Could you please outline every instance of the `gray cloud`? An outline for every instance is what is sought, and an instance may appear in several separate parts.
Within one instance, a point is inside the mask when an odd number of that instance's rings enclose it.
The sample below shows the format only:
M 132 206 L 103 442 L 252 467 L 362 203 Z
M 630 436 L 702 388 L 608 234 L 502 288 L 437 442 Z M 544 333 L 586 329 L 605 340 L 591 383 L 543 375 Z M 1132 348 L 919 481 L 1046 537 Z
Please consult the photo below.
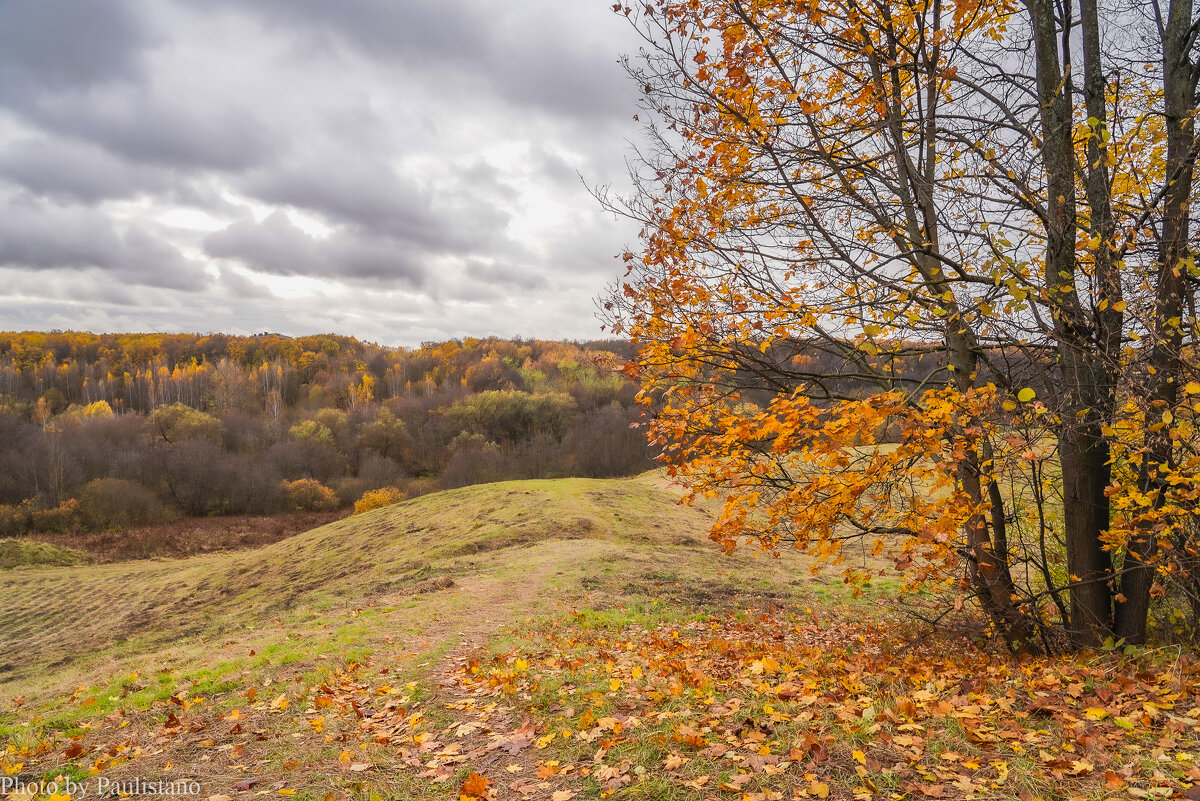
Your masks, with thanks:
M 338 230 L 326 239 L 314 237 L 295 225 L 285 212 L 276 211 L 260 222 L 244 220 L 207 236 L 203 243 L 205 253 L 211 257 L 236 260 L 256 271 L 281 276 L 338 276 L 347 278 L 398 281 L 415 286 L 422 286 L 427 281 L 427 270 L 395 241 L 359 236 Z
M 363 252 L 385 248 L 393 252 L 428 255 L 453 254 L 463 256 L 481 252 L 520 252 L 520 247 L 504 240 L 504 230 L 513 215 L 501 203 L 513 200 L 514 192 L 501 181 L 497 169 L 479 161 L 451 178 L 448 185 L 438 189 L 406 180 L 387 164 L 342 153 L 340 158 L 329 158 L 276 170 L 266 170 L 244 182 L 240 189 L 263 203 L 291 207 L 315 215 L 338 228 L 338 253 L 344 255 L 351 239 L 359 238 Z M 269 225 L 271 239 L 300 236 L 298 247 L 309 247 L 311 238 L 294 226 L 283 226 L 276 220 Z M 344 274 L 355 277 L 382 277 L 392 271 L 378 272 L 347 265 L 340 271 L 338 262 L 327 262 L 328 275 Z
M 98 3 L 91 0 L 4 0 L 0 12 L 0 96 L 9 102 L 34 100 L 44 92 L 88 88 L 118 81 L 139 82 L 143 74 L 143 51 L 155 41 L 152 34 L 126 2 L 114 0 Z
M 20 202 L 12 202 L 0 208 L 0 266 L 18 267 L 34 270 L 99 269 L 126 283 L 186 290 L 201 289 L 205 284 L 202 266 L 183 257 L 179 250 L 146 224 L 133 224 L 120 231 L 108 216 L 89 208 Z
M 285 144 L 247 111 L 234 108 L 193 108 L 183 99 L 166 98 L 140 91 L 136 87 L 127 86 L 114 89 L 66 93 L 42 99 L 27 111 L 27 116 L 41 127 L 58 135 L 91 141 L 119 156 L 139 163 L 233 171 L 243 170 L 269 159 L 276 150 Z
M 429 250 L 455 249 L 451 241 L 453 235 L 445 220 L 433 212 L 431 196 L 411 183 L 400 180 L 389 167 L 359 159 L 348 158 L 343 161 L 327 160 L 279 171 L 266 172 L 249 180 L 243 187 L 244 191 L 267 203 L 291 206 L 321 214 L 332 222 L 351 224 L 411 242 Z
M 216 286 L 219 294 L 225 297 L 236 298 L 243 300 L 278 300 L 277 296 L 267 287 L 250 279 L 231 268 L 225 267 L 219 271 Z
M 36 194 L 59 201 L 93 203 L 108 199 L 129 197 L 146 192 L 157 193 L 170 191 L 175 180 L 173 173 L 156 166 L 123 160 L 90 142 L 44 136 L 21 140 L 0 151 L 0 176 Z
M 510 102 L 575 118 L 606 119 L 632 107 L 632 92 L 621 82 L 613 80 L 617 56 L 610 39 L 595 33 L 590 22 L 581 24 L 581 11 L 587 11 L 586 0 L 494 3 L 487 0 L 404 0 L 344 0 L 336 4 L 320 0 L 223 0 L 228 5 L 248 13 L 256 13 L 272 24 L 290 26 L 306 43 L 323 48 L 343 47 L 425 72 L 455 72 L 462 83 Z M 596 67 L 605 64 L 614 65 L 608 73 Z M 592 7 L 608 11 L 602 3 Z
M 488 284 L 524 290 L 534 290 L 546 287 L 548 282 L 545 276 L 529 268 L 523 268 L 511 263 L 488 263 L 475 258 L 466 263 L 466 275 L 474 280 Z
M 293 332 L 331 328 L 392 342 L 486 333 L 585 336 L 594 332 L 590 297 L 603 286 L 617 244 L 633 233 L 603 220 L 577 179 L 580 170 L 600 184 L 619 178 L 635 93 L 613 62 L 625 47 L 606 5 L 588 0 L 521 0 L 499 5 L 481 0 L 221 0 L 203 7 L 177 0 L 0 0 L 0 273 L 32 278 L 0 284 L 0 310 L 18 296 L 46 315 L 34 327 Z

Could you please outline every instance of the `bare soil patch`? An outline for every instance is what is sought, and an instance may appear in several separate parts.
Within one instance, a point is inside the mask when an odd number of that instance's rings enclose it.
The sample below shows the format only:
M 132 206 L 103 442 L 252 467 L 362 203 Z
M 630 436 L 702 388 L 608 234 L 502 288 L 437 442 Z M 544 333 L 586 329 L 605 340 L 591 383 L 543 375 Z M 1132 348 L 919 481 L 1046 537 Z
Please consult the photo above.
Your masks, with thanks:
M 171 522 L 125 530 L 97 532 L 76 532 L 61 534 L 30 534 L 29 539 L 47 543 L 60 547 L 78 549 L 92 554 L 102 561 L 117 561 L 161 557 L 183 557 L 206 553 L 246 549 L 271 544 L 348 516 L 348 509 L 330 512 L 301 512 L 264 516 L 240 515 L 203 518 L 184 518 Z

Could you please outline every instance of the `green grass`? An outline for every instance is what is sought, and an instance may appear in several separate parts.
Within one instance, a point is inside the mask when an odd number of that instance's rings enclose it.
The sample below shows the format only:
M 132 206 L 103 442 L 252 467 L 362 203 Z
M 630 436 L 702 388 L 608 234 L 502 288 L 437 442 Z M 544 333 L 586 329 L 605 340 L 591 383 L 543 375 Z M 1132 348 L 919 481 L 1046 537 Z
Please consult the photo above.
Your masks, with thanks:
M 91 561 L 90 555 L 81 551 L 30 540 L 16 539 L 0 539 L 0 570 L 10 570 L 16 568 L 44 566 L 70 566 L 86 564 Z

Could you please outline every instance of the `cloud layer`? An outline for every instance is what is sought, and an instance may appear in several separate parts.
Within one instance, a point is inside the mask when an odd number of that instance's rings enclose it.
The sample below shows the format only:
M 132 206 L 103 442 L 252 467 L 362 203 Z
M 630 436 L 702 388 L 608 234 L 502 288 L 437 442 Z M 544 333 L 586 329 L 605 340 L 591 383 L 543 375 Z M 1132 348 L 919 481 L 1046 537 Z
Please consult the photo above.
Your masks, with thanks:
M 102 330 L 336 331 L 398 345 L 465 335 L 598 336 L 591 300 L 617 269 L 612 257 L 635 232 L 601 212 L 580 181 L 622 184 L 636 93 L 615 62 L 637 44 L 606 3 L 589 0 L 525 0 L 502 5 L 476 0 L 220 0 L 199 6 L 179 0 L 6 0 L 0 7 L 0 304 L 6 328 L 78 328 Z

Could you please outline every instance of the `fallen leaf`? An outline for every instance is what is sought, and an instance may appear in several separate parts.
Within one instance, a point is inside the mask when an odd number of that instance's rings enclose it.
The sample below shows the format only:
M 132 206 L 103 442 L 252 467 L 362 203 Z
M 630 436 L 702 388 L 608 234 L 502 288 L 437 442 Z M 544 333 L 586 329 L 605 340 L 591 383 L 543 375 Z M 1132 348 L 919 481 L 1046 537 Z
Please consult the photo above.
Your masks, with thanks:
M 491 782 L 486 776 L 474 772 L 470 772 L 467 779 L 463 783 L 460 789 L 461 795 L 481 797 L 485 795 Z

